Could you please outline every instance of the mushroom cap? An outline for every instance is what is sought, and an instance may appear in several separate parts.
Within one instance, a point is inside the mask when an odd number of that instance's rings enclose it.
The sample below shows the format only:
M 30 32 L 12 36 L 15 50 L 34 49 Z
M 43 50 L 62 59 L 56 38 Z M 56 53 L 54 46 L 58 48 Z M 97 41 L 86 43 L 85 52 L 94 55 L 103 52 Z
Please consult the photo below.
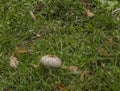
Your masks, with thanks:
M 62 63 L 62 61 L 60 60 L 61 59 L 54 55 L 45 55 L 42 57 L 41 58 L 40 62 L 44 65 L 50 67 L 60 67 Z

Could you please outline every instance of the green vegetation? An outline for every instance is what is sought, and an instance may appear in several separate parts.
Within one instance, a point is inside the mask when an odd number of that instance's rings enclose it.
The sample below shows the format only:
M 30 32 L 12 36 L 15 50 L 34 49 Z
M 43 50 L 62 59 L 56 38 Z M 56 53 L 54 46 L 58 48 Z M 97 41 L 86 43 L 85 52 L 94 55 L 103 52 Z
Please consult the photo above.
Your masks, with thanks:
M 64 86 L 60 86 L 64 89 L 59 91 L 68 91 L 69 88 L 72 91 L 120 91 L 120 21 L 115 19 L 120 16 L 114 16 L 110 13 L 114 10 L 120 7 L 119 2 L 110 8 L 108 10 L 108 4 L 104 5 L 100 2 L 96 0 L 87 0 L 92 2 L 86 3 L 82 0 L 43 0 L 39 2 L 35 0 L 0 0 L 0 91 L 57 91 L 55 83 L 59 83 Z M 74 74 L 67 70 L 59 69 L 61 68 L 51 69 L 54 76 L 49 73 L 49 70 L 39 65 L 39 67 L 35 68 L 32 66 L 38 64 L 41 57 L 47 54 L 51 54 L 60 57 L 64 65 L 71 66 L 77 66 L 80 72 L 87 71 L 89 72 L 84 75 L 83 81 L 80 81 L 80 75 Z M 18 59 L 19 63 L 18 67 L 15 69 L 11 67 L 9 63 L 10 57 L 15 51 L 20 48 L 24 48 L 29 52 L 21 53 L 17 53 L 13 55 Z M 96 14 L 91 18 L 87 16 L 85 8 L 90 10 L 90 12 Z M 36 16 L 36 20 L 33 20 L 29 13 L 32 10 L 35 16 Z M 117 12 L 120 13 L 120 11 Z

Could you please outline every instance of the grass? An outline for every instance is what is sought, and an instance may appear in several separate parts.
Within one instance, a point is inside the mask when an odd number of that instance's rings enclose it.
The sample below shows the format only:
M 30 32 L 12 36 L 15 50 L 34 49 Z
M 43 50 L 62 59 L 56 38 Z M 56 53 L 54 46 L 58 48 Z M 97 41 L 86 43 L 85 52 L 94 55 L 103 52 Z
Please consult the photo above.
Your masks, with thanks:
M 95 0 L 90 1 L 90 5 L 79 0 L 61 0 L 63 1 L 55 0 L 44 0 L 39 4 L 34 0 L 1 0 L 0 3 L 0 90 L 3 91 L 59 91 L 53 88 L 57 87 L 65 90 L 59 90 L 62 91 L 68 91 L 69 88 L 72 91 L 120 91 L 120 26 L 119 21 L 116 21 L 111 14 L 111 11 L 106 9 L 107 6 L 102 7 L 100 3 Z M 80 79 L 80 75 L 75 75 L 66 70 L 60 69 L 53 69 L 53 74 L 56 76 L 52 76 L 47 69 L 39 65 L 39 67 L 35 68 L 31 65 L 37 65 L 41 57 L 47 54 L 52 54 L 60 57 L 64 65 L 70 66 L 73 65 L 78 67 L 81 72 L 85 71 L 89 71 L 89 73 L 85 74 L 84 80 L 81 83 Z M 17 57 L 19 61 L 19 65 L 16 70 L 9 66 L 9 59 L 12 54 L 19 48 L 24 48 L 30 52 L 26 53 L 16 54 L 15 57 Z M 89 7 L 91 11 L 95 13 L 94 17 L 89 19 L 86 15 L 84 8 Z M 28 12 L 32 9 L 36 17 L 36 21 L 33 21 Z M 64 86 L 55 86 L 56 82 Z M 113 9 L 118 8 L 120 5 L 116 5 Z

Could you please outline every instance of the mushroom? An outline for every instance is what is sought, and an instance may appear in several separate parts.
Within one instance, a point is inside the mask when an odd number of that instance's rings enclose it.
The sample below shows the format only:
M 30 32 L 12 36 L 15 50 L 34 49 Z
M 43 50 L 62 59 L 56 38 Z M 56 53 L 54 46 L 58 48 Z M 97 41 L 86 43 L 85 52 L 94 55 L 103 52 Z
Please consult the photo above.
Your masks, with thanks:
M 61 58 L 56 57 L 58 56 L 52 55 L 44 55 L 43 58 L 42 56 L 40 61 L 44 66 L 48 67 L 46 66 L 56 68 L 61 66 L 62 62 L 60 59 Z
M 41 57 L 40 62 L 43 65 L 48 68 L 51 75 L 53 75 L 54 76 L 54 74 L 52 74 L 52 69 L 51 68 L 58 68 L 58 67 L 61 67 L 63 69 L 69 70 L 72 71 L 73 74 L 80 74 L 80 72 L 78 71 L 78 67 L 77 66 L 69 66 L 68 68 L 67 66 L 64 65 L 62 65 L 62 62 L 61 59 L 54 55 L 50 55 L 48 54 L 48 55 L 45 55 Z M 61 66 L 62 65 L 62 66 Z

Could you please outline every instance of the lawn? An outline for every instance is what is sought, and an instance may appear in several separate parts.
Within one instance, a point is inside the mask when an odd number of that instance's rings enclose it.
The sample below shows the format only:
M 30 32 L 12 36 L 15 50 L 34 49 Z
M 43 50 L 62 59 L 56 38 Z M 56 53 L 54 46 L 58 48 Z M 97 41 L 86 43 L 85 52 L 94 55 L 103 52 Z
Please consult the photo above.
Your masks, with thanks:
M 44 0 L 39 1 L 35 0 L 0 0 L 0 91 L 119 91 L 120 89 L 120 11 L 119 7 L 120 7 L 119 0 L 112 0 L 117 2 L 116 4 L 112 3 L 113 4 L 105 4 L 99 1 L 103 0 Z M 57 55 L 62 61 L 62 65 L 69 67 L 73 66 L 77 67 L 80 74 L 75 74 L 70 70 L 59 68 L 51 68 L 52 74 L 50 73 L 49 69 L 44 67 L 40 62 L 40 58 L 46 54 Z M 19 62 L 18 66 L 15 68 L 10 66 L 10 57 L 12 56 L 16 57 Z M 118 8 L 118 11 L 114 11 Z M 32 16 L 30 12 L 34 14 Z

